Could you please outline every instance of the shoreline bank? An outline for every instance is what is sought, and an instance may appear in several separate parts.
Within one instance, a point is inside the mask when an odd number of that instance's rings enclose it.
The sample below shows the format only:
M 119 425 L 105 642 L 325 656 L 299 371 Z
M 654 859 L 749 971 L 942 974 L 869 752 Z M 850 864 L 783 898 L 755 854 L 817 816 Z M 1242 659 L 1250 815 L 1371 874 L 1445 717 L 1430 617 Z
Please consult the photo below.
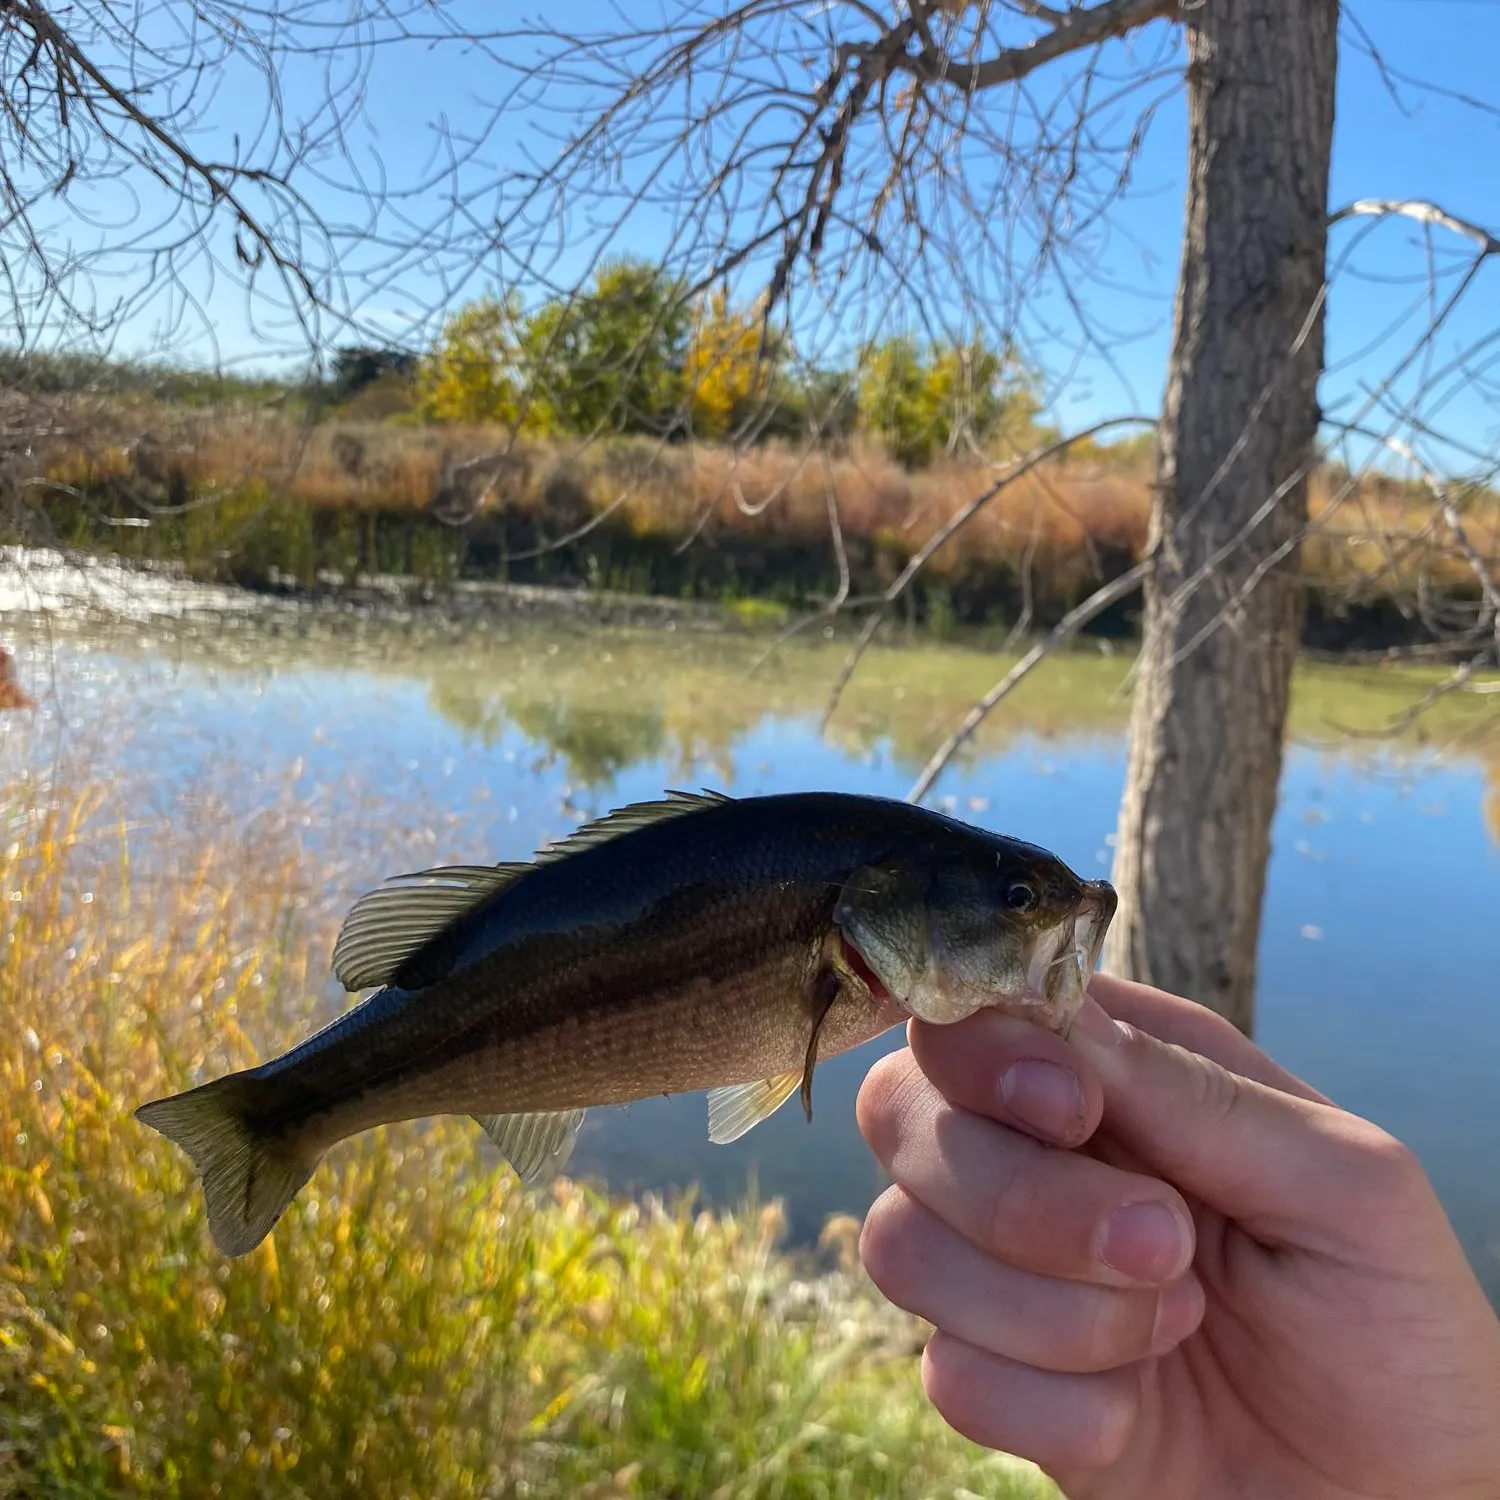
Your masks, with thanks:
M 274 569 L 263 579 L 223 581 L 200 578 L 182 561 L 125 558 L 92 550 L 0 546 L 0 617 L 82 609 L 95 618 L 214 618 L 246 614 L 361 618 L 395 625 L 409 619 L 458 628 L 509 622 L 562 623 L 770 637 L 780 632 L 820 632 L 825 639 L 852 638 L 868 617 L 867 609 L 800 609 L 767 597 L 689 598 L 570 583 L 546 583 L 455 577 L 441 580 L 401 573 L 345 574 L 321 569 L 308 582 Z M 1468 652 L 1445 649 L 1420 629 L 1394 630 L 1388 612 L 1409 625 L 1393 600 L 1370 606 L 1360 615 L 1330 616 L 1312 593 L 1300 648 L 1307 660 L 1367 665 L 1417 654 L 1431 662 L 1459 661 Z M 898 603 L 880 627 L 876 639 L 911 644 L 941 644 L 991 651 L 1012 638 L 1014 622 L 938 623 L 914 617 Z M 1138 594 L 1078 633 L 1077 641 L 1107 654 L 1132 653 L 1139 644 Z M 1033 640 L 1055 622 L 1036 618 L 1027 635 Z M 1120 609 L 1131 609 L 1132 629 L 1121 628 Z

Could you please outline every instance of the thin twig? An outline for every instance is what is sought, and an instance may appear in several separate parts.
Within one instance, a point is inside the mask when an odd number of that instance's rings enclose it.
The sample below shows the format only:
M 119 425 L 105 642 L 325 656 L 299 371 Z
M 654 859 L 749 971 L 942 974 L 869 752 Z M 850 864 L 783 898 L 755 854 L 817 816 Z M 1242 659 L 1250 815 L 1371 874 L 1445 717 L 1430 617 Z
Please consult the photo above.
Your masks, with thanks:
M 1005 466 L 1004 471 L 996 481 L 964 506 L 932 534 L 911 558 L 885 591 L 876 613 L 867 621 L 846 659 L 832 689 L 823 717 L 820 732 L 825 732 L 837 708 L 843 692 L 891 605 L 902 595 L 933 555 L 1004 489 L 1046 460 L 1099 433 L 1121 425 L 1155 426 L 1155 420 L 1138 414 L 1107 419 L 1029 453 Z
M 1101 588 L 1063 617 L 1045 639 L 1032 648 L 970 711 L 962 723 L 932 756 L 907 795 L 909 801 L 920 802 L 937 778 L 989 714 L 1038 666 L 1103 611 L 1138 588 L 1151 571 L 1153 560 L 1146 559 Z
M 1482 226 L 1458 216 L 1427 200 L 1361 199 L 1347 205 L 1334 213 L 1329 220 L 1330 226 L 1351 217 L 1403 217 L 1428 225 L 1437 225 L 1475 241 L 1482 255 L 1500 254 L 1500 239 Z

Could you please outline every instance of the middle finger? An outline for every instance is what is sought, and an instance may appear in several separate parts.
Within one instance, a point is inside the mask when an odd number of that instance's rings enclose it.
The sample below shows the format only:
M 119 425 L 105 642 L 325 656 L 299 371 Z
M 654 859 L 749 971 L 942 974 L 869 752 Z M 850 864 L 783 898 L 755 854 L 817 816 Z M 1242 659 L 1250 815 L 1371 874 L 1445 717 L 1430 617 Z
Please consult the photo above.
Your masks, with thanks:
M 1055 1278 L 1016 1268 L 984 1254 L 897 1185 L 878 1198 L 867 1213 L 860 1239 L 860 1257 L 873 1283 L 889 1301 L 972 1345 L 1020 1364 L 1061 1373 L 1100 1372 L 1168 1353 L 1197 1328 L 1205 1306 L 1202 1288 L 1190 1272 L 1162 1291 L 1120 1289 Z

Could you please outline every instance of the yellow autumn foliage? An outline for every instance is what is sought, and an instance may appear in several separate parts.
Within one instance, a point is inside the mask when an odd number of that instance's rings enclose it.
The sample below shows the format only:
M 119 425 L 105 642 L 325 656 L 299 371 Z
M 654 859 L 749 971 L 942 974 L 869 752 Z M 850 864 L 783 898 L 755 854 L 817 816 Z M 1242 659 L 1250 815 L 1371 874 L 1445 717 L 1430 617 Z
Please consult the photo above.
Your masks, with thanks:
M 516 311 L 509 303 L 487 296 L 462 308 L 445 322 L 433 352 L 423 364 L 419 380 L 422 414 L 433 421 L 514 423 L 521 407 L 514 334 Z
M 699 309 L 685 361 L 685 378 L 688 386 L 694 434 L 704 438 L 722 438 L 729 431 L 737 411 L 759 393 L 767 364 L 760 359 L 761 323 L 757 310 L 733 311 L 726 290 L 720 289 Z

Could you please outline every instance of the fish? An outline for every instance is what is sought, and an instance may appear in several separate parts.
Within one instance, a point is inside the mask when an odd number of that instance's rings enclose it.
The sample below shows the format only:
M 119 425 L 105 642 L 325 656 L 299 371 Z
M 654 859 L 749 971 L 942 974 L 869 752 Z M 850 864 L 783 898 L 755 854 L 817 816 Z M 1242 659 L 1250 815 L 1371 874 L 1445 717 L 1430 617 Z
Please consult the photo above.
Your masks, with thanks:
M 733 1142 L 798 1093 L 809 1123 L 816 1063 L 865 1043 L 910 1016 L 945 1025 L 992 1005 L 1066 1034 L 1097 963 L 1117 899 L 1107 880 L 1083 880 L 1048 850 L 902 800 L 822 790 L 735 798 L 718 791 L 669 791 L 660 798 L 619 807 L 523 862 L 439 867 L 390 878 L 351 907 L 332 951 L 332 971 L 350 993 L 375 992 L 275 1059 L 137 1107 L 135 1117 L 184 1149 L 199 1176 L 213 1244 L 229 1258 L 248 1254 L 269 1234 L 332 1145 L 380 1125 L 441 1115 L 472 1117 L 526 1184 L 562 1170 L 588 1109 L 706 1090 L 710 1140 Z

